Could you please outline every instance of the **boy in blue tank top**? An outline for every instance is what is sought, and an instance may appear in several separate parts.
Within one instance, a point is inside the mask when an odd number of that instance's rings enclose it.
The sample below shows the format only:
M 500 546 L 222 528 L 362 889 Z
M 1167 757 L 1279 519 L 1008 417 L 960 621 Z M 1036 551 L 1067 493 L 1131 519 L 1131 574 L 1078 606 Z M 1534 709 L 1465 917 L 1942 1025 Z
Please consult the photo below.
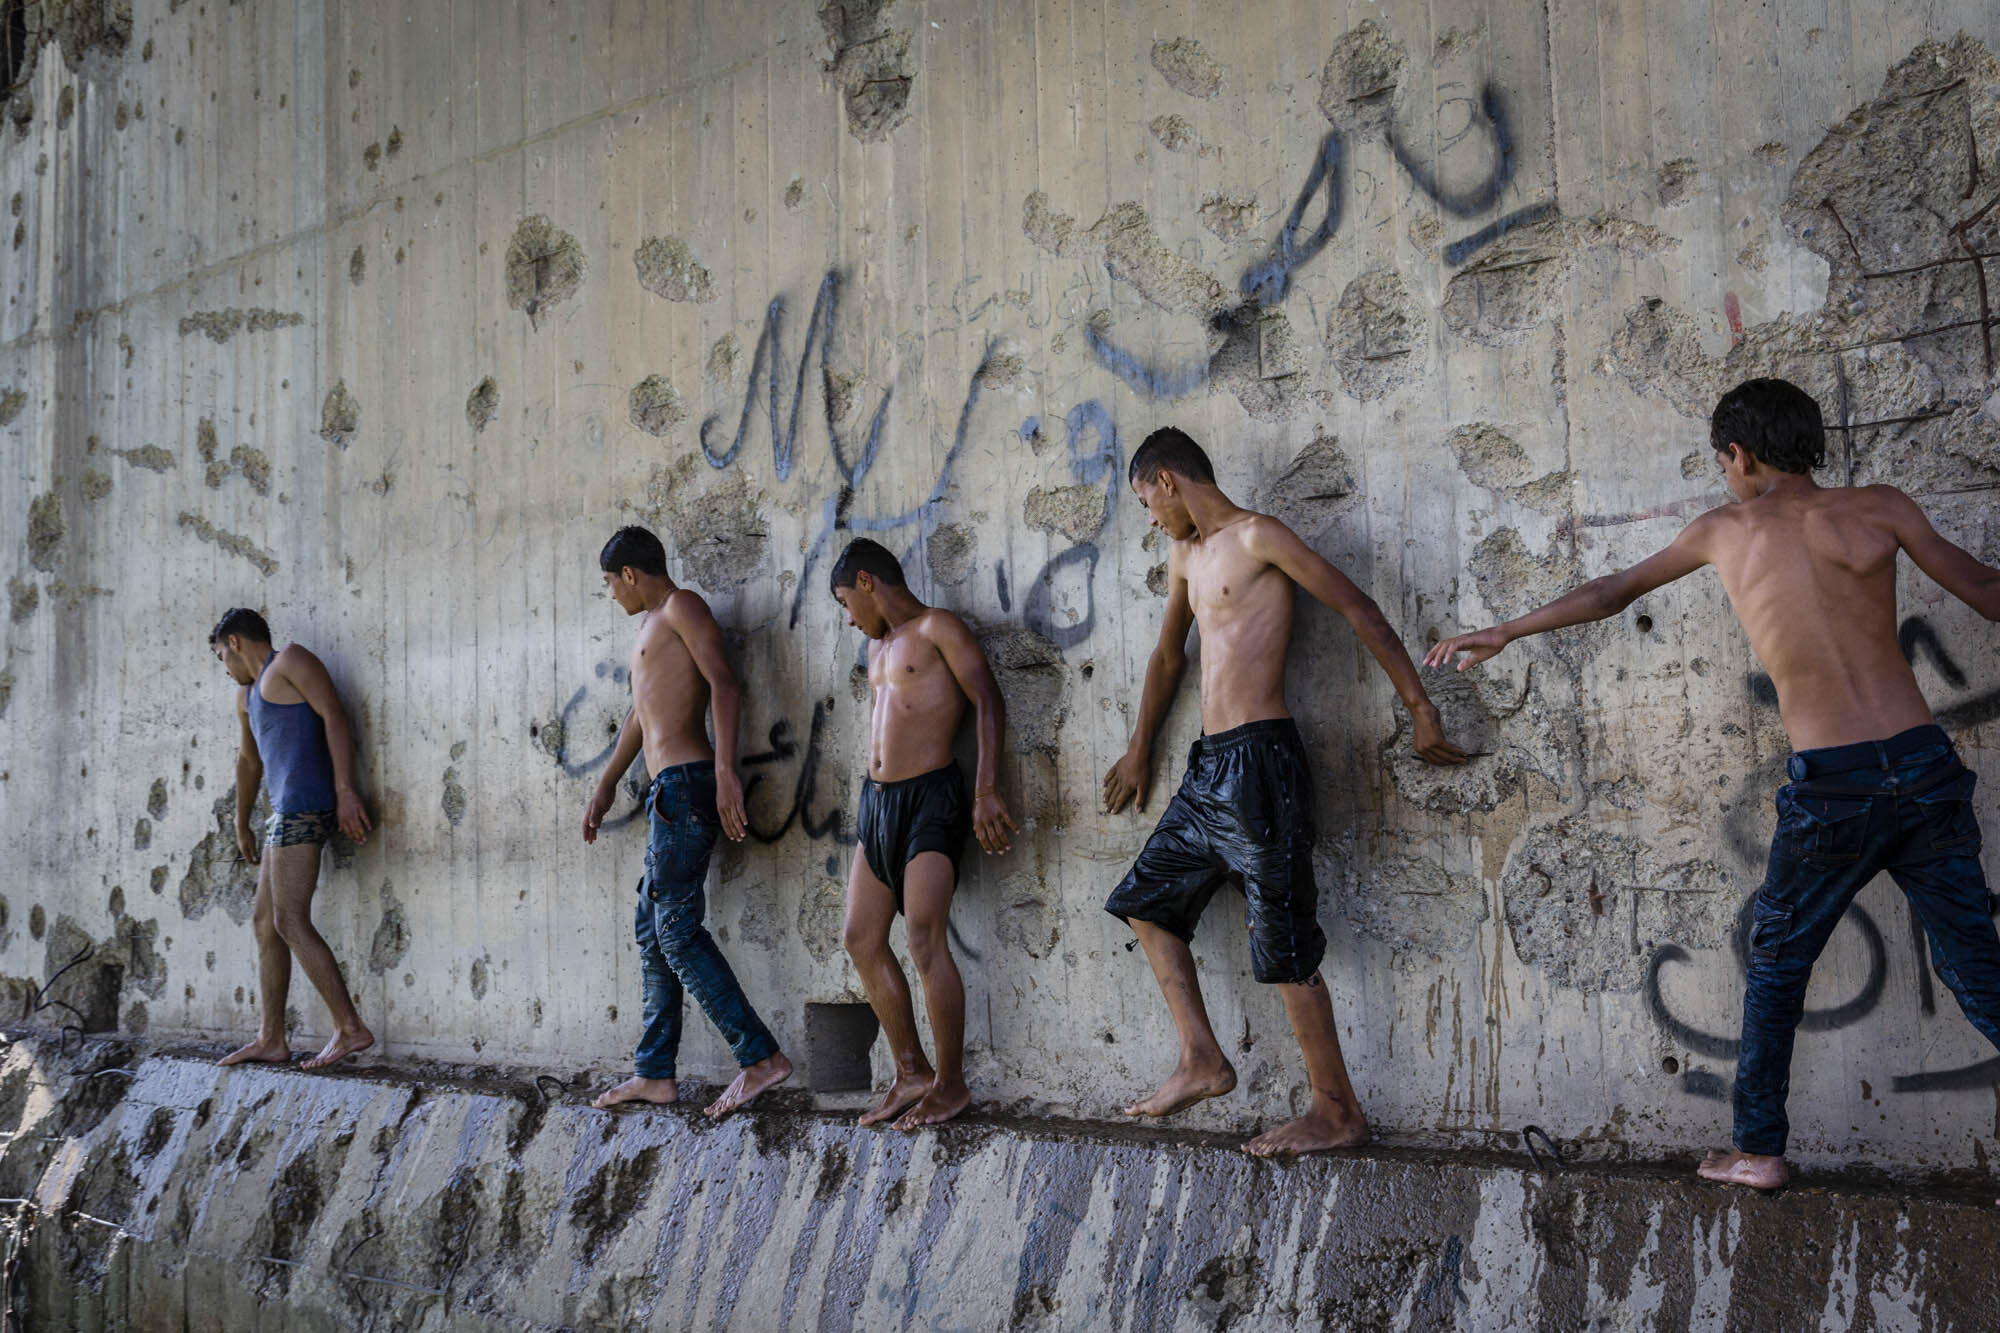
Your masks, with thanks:
M 288 1062 L 292 1056 L 285 1034 L 285 1009 L 294 955 L 328 1006 L 336 1029 L 319 1054 L 302 1062 L 305 1068 L 327 1067 L 373 1045 L 373 1034 L 362 1024 L 333 955 L 310 919 L 322 848 L 336 827 L 356 843 L 364 842 L 371 823 L 354 787 L 352 734 L 326 667 L 298 643 L 275 651 L 266 621 L 255 610 L 237 608 L 226 611 L 209 637 L 210 647 L 238 687 L 236 705 L 242 736 L 236 771 L 236 838 L 245 861 L 260 868 L 252 919 L 259 953 L 261 1021 L 257 1038 L 217 1063 Z M 249 821 L 260 785 L 268 791 L 272 809 L 261 854 Z

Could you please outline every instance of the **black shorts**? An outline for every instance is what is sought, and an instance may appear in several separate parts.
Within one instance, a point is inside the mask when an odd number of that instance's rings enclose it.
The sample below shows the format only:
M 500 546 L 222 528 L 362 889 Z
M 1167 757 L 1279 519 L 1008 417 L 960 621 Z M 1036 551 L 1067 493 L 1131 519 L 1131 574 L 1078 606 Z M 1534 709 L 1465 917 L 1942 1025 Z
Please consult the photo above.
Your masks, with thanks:
M 1191 942 L 1195 925 L 1217 889 L 1228 881 L 1246 893 L 1253 974 L 1262 983 L 1299 983 L 1315 977 L 1327 943 L 1317 921 L 1317 893 L 1311 857 L 1315 834 L 1311 777 L 1303 743 L 1291 718 L 1257 721 L 1200 739 L 1192 746 L 1184 779 L 1128 874 L 1106 902 L 1106 910 L 1125 921 L 1145 921 Z
M 904 871 L 911 860 L 924 851 L 942 852 L 953 862 L 954 874 L 971 830 L 971 815 L 961 772 L 955 764 L 912 778 L 890 782 L 864 781 L 859 804 L 857 837 L 869 870 L 892 891 L 898 913 L 904 910 Z

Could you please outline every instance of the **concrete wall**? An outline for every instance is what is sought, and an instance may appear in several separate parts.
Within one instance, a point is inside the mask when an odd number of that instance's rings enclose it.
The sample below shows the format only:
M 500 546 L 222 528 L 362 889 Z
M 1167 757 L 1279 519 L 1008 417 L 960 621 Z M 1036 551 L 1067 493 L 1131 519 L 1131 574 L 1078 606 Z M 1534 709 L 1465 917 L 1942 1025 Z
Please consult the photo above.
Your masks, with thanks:
M 784 4 L 27 3 L 35 46 L 0 133 L 1 558 L 11 593 L 0 679 L 1 967 L 17 1000 L 94 942 L 56 991 L 94 1026 L 223 1040 L 256 1023 L 248 880 L 232 860 L 230 691 L 202 641 L 221 607 L 248 602 L 328 661 L 356 720 L 377 837 L 333 856 L 318 913 L 389 1053 L 571 1069 L 619 1066 L 637 1029 L 638 981 L 628 927 L 643 832 L 629 794 L 594 849 L 575 832 L 622 708 L 629 625 L 597 590 L 595 550 L 618 523 L 652 522 L 727 626 L 751 693 L 744 735 L 755 840 L 720 856 L 710 920 L 782 1040 L 804 1053 L 806 1005 L 862 999 L 837 937 L 865 717 L 858 639 L 822 590 L 830 555 L 854 531 L 908 551 L 922 591 L 981 626 L 1013 712 L 1003 785 L 1026 830 L 1005 860 L 974 857 L 958 904 L 975 1095 L 992 1104 L 1091 1117 L 1152 1086 L 1172 1057 L 1171 1029 L 1145 966 L 1100 907 L 1151 823 L 1098 813 L 1099 777 L 1123 748 L 1159 613 L 1160 551 L 1119 478 L 1136 441 L 1169 421 L 1209 442 L 1232 494 L 1281 513 L 1374 595 L 1413 647 L 1650 552 L 1721 495 L 1704 444 L 1714 393 L 1752 372 L 1795 376 L 1844 424 L 1924 417 L 1837 434 L 1833 478 L 1900 481 L 1968 548 L 1999 559 L 2000 404 L 1977 326 L 1983 298 L 1967 263 L 1877 277 L 1952 254 L 1955 226 L 2000 189 L 2000 11 L 1974 0 L 1869 6 L 1310 5 Z M 1434 681 L 1453 733 L 1483 757 L 1450 774 L 1414 762 L 1394 696 L 1335 616 L 1302 613 L 1291 689 L 1318 771 L 1328 975 L 1365 1105 L 1393 1135 L 1477 1143 L 1527 1122 L 1641 1154 L 1723 1139 L 1741 980 L 1740 920 L 1759 878 L 1784 740 L 1768 691 L 1711 575 L 1655 594 L 1614 623 L 1519 646 L 1483 674 Z M 1886 881 L 1867 889 L 1816 978 L 1792 1096 L 1799 1155 L 1931 1167 L 1983 1163 L 2000 1065 L 1929 972 L 1905 905 Z M 1276 998 L 1250 981 L 1240 912 L 1222 898 L 1197 943 L 1211 1008 L 1245 1086 L 1191 1122 L 1232 1129 L 1287 1113 L 1301 1077 Z M 2000 693 L 1991 628 L 1911 575 L 1904 634 L 1928 692 L 1974 765 L 1995 769 Z M 1190 687 L 1159 746 L 1164 789 L 1199 723 Z M 720 1074 L 725 1052 L 691 1020 L 689 1068 Z M 301 977 L 293 993 L 303 1033 L 326 1022 Z M 1999 211 L 1963 235 L 2000 250 Z

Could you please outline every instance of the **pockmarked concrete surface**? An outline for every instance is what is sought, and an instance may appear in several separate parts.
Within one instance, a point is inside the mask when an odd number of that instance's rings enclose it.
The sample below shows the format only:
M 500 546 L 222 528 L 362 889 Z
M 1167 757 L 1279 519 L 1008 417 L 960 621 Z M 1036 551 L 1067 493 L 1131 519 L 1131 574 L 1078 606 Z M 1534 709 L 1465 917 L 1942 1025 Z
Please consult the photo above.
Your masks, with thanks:
M 0 570 L 0 1011 L 104 1033 L 240 1041 L 259 1024 L 249 873 L 230 836 L 237 723 L 204 634 L 227 605 L 251 605 L 326 661 L 353 717 L 375 836 L 332 849 L 316 913 L 390 1058 L 609 1069 L 629 1057 L 641 1003 L 630 894 L 644 854 L 635 770 L 595 847 L 577 833 L 625 708 L 631 626 L 600 593 L 595 552 L 622 522 L 656 526 L 678 574 L 711 600 L 747 689 L 742 741 L 752 837 L 718 856 L 709 923 L 808 1086 L 871 1061 L 839 932 L 867 723 L 859 644 L 824 585 L 841 544 L 865 532 L 903 554 L 918 590 L 977 626 L 1011 710 L 1000 786 L 1023 830 L 1006 858 L 969 857 L 952 921 L 969 992 L 968 1077 L 981 1106 L 1054 1119 L 1093 1117 L 1158 1085 L 1175 1049 L 1150 971 L 1100 905 L 1144 840 L 1200 724 L 1190 684 L 1159 739 L 1149 812 L 1102 814 L 1100 778 L 1124 751 L 1163 603 L 1165 552 L 1122 480 L 1137 441 L 1175 423 L 1209 445 L 1231 494 L 1280 515 L 1373 595 L 1413 651 L 1645 556 L 1723 496 L 1704 420 L 1716 394 L 1747 375 L 1785 374 L 1817 394 L 1833 427 L 1827 482 L 1896 482 L 1969 550 L 2000 560 L 2000 386 L 1990 349 L 2000 191 L 2000 9 L 1987 0 L 1737 6 L 1457 0 L 1393 6 L 593 0 L 523 6 L 0 0 L 24 37 L 0 72 Z M 1315 763 L 1326 975 L 1363 1105 L 1398 1140 L 1471 1150 L 1510 1142 L 1524 1124 L 1641 1161 L 1726 1141 L 1747 923 L 1787 747 L 1770 690 L 1711 575 L 1652 594 L 1615 621 L 1520 644 L 1479 672 L 1427 677 L 1470 765 L 1423 767 L 1394 694 L 1336 616 L 1301 608 L 1289 695 Z M 1960 1018 L 1902 899 L 1886 880 L 1864 890 L 1815 977 L 1792 1080 L 1793 1156 L 1802 1163 L 1988 1171 L 2000 1056 Z M 1303 1075 L 1277 999 L 1250 978 L 1240 899 L 1222 894 L 1196 941 L 1202 981 L 1242 1086 L 1188 1115 L 1194 1129 L 1236 1134 L 1289 1117 Z M 1995 629 L 1906 570 L 1900 639 L 1942 721 L 1978 769 L 1980 816 L 2000 819 L 2000 672 Z M 692 1014 L 683 1069 L 714 1080 L 730 1060 Z M 327 1017 L 301 977 L 289 1002 L 300 1047 L 324 1039 Z
M 1683 1170 L 1531 1161 L 1527 1155 L 1380 1148 L 1286 1165 L 1254 1161 L 1218 1137 L 1066 1122 L 978 1120 L 906 1137 L 793 1106 L 712 1125 L 691 1109 L 595 1112 L 559 1081 L 537 1088 L 503 1075 L 376 1069 L 323 1077 L 274 1066 L 218 1070 L 205 1060 L 125 1043 L 19 1039 L 0 1060 L 0 1182 L 6 1189 L 9 1301 L 28 1327 L 404 1328 L 1077 1329 L 1987 1329 L 2000 1302 L 2000 1279 L 1987 1259 L 2000 1236 L 2000 1212 L 1986 1194 L 1823 1177 L 1770 1197 L 1695 1183 Z

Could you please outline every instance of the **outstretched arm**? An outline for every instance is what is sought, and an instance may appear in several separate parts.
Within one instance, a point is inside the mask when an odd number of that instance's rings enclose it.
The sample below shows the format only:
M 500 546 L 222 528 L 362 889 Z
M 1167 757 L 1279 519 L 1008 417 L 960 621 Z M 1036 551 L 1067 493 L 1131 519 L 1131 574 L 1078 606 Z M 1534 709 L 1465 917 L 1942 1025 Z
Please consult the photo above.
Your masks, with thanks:
M 1186 666 L 1186 644 L 1193 616 L 1179 542 L 1170 549 L 1168 565 L 1168 602 L 1158 641 L 1150 656 L 1144 682 L 1139 713 L 1125 755 L 1107 772 L 1102 786 L 1106 812 L 1116 813 L 1136 798 L 1138 809 L 1145 810 L 1152 779 L 1151 761 L 1153 740 L 1169 709 Z
M 997 791 L 997 765 L 1004 734 L 1004 702 L 978 640 L 960 618 L 948 612 L 932 612 L 928 618 L 930 636 L 962 691 L 975 708 L 978 751 L 973 819 L 975 834 L 988 853 L 1001 853 L 1010 849 L 1009 831 L 1018 831 Z
M 1459 671 L 1490 658 L 1515 639 L 1577 624 L 1598 621 L 1617 614 L 1641 596 L 1709 564 L 1709 542 L 1714 526 L 1714 510 L 1693 520 L 1670 545 L 1630 568 L 1589 581 L 1563 596 L 1498 627 L 1450 637 L 1433 646 L 1425 660 L 1432 668 L 1452 664 L 1460 652 L 1468 655 L 1456 664 Z
M 706 602 L 699 595 L 683 590 L 675 592 L 663 607 L 670 627 L 679 635 L 709 686 L 714 737 L 718 813 L 725 833 L 733 840 L 742 841 L 747 827 L 744 793 L 736 767 L 742 692 L 725 656 L 720 630 Z
M 1438 711 L 1424 688 L 1407 650 L 1375 601 L 1281 521 L 1260 516 L 1248 532 L 1245 544 L 1250 553 L 1277 567 L 1314 598 L 1343 616 L 1386 674 L 1412 717 L 1416 752 L 1429 763 L 1448 764 L 1465 763 L 1466 755 L 1444 737 Z
M 1896 534 L 1902 548 L 1929 578 L 1990 621 L 2000 620 L 2000 570 L 1985 564 L 1936 531 L 1920 507 L 1900 490 L 1884 487 L 1891 493 Z
M 249 865 L 259 864 L 258 848 L 250 823 L 250 816 L 256 801 L 264 769 L 247 710 L 248 690 L 257 687 L 253 684 L 238 688 L 236 701 L 241 733 L 239 753 L 236 764 L 236 793 L 235 834 L 240 854 Z
M 336 791 L 336 821 L 342 832 L 354 842 L 364 843 L 371 824 L 354 785 L 353 742 L 351 728 L 332 681 L 322 662 L 308 650 L 295 644 L 284 649 L 277 666 L 283 676 L 295 687 L 322 720 L 333 767 Z

